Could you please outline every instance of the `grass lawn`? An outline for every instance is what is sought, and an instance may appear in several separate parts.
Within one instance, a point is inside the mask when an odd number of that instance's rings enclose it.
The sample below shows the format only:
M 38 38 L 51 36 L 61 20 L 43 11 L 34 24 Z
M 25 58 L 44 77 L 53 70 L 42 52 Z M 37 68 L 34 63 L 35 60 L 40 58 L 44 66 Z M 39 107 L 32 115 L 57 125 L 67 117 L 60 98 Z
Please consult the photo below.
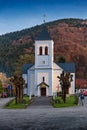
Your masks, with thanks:
M 66 103 L 64 103 L 61 97 L 56 97 L 52 102 L 53 106 L 56 108 L 68 107 L 75 106 L 78 104 L 78 97 L 74 95 L 70 96 L 66 98 Z
M 15 99 L 14 99 L 8 103 L 6 104 L 5 108 L 9 108 L 10 109 L 14 108 L 17 109 L 15 108 L 23 109 L 21 108 L 26 108 L 28 104 L 29 105 L 30 104 L 30 100 L 29 97 L 25 96 L 23 98 L 25 101 L 25 103 L 21 103 L 17 104 L 15 103 Z

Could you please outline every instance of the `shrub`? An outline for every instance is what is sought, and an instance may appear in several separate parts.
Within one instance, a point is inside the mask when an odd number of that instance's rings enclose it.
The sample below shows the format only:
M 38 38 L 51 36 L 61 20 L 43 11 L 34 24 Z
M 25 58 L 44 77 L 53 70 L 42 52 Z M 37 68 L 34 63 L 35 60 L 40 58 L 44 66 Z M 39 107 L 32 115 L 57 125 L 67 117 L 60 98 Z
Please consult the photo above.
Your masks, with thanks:
M 57 108 L 66 107 L 74 106 L 78 104 L 78 96 L 76 95 L 71 95 L 66 98 L 66 102 L 65 104 L 62 98 L 62 97 L 59 96 L 54 99 L 52 103 L 53 103 L 53 106 Z
M 63 103 L 63 99 L 59 96 L 57 97 L 53 100 L 54 103 L 59 104 Z
M 62 92 L 61 91 L 57 93 L 57 96 L 62 96 Z

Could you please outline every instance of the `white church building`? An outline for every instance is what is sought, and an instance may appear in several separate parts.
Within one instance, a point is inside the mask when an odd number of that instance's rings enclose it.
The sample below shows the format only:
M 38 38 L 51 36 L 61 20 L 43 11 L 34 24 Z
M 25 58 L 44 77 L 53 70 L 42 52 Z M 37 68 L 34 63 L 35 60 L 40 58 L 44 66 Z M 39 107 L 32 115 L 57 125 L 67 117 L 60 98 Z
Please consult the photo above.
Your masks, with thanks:
M 52 96 L 53 94 L 58 92 L 61 91 L 61 86 L 58 78 L 57 77 L 58 75 L 59 77 L 62 72 L 62 71 L 69 72 L 73 75 L 73 82 L 72 80 L 71 85 L 68 91 L 68 94 L 74 94 L 75 92 L 75 64 L 73 63 L 55 63 L 54 60 L 54 42 L 51 38 L 48 32 L 46 27 L 44 26 L 42 30 L 38 36 L 35 40 L 35 64 L 26 64 L 23 66 L 22 75 L 24 79 L 26 84 L 27 84 L 26 90 L 27 91 L 23 93 L 26 93 L 28 95 L 43 96 Z

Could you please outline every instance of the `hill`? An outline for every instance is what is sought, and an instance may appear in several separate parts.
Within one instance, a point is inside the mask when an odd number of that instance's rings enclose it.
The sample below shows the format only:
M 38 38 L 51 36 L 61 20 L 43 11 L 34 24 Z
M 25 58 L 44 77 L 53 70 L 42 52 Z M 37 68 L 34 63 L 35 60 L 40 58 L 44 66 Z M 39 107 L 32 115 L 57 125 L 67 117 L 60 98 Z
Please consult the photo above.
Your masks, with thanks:
M 87 58 L 86 60 L 87 54 L 87 20 L 79 19 L 75 19 L 69 18 L 71 19 L 62 19 L 47 23 L 46 24 L 47 27 L 51 36 L 54 41 L 54 52 L 55 62 L 58 62 L 61 56 L 65 58 L 67 62 L 75 62 L 76 64 L 76 77 L 79 78 L 86 78 L 87 74 Z M 12 75 L 16 72 L 21 71 L 22 65 L 25 63 L 34 63 L 34 40 L 35 38 L 41 30 L 43 26 L 44 25 L 37 25 L 37 26 L 19 31 L 11 33 L 10 33 L 0 36 L 0 71 L 2 72 L 6 72 L 7 76 L 11 76 Z

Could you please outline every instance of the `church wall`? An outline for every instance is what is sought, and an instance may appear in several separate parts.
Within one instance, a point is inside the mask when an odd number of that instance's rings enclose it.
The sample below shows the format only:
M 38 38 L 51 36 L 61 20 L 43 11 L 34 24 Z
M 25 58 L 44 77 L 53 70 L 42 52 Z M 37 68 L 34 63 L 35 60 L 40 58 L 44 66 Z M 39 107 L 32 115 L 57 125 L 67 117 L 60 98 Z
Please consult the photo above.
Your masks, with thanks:
M 38 84 L 42 82 L 43 81 L 43 77 L 45 77 L 45 83 L 47 83 L 48 85 L 49 81 L 48 83 L 49 77 L 48 79 L 49 73 L 47 72 L 39 72 L 37 75 L 37 82 Z
M 22 77 L 24 80 L 26 85 L 27 83 L 27 74 L 23 74 Z M 23 94 L 27 94 L 27 88 L 24 88 L 23 90 Z
M 73 81 L 71 83 L 71 87 L 69 89 L 69 93 L 71 94 L 75 94 L 75 73 L 71 73 L 73 76 Z
M 34 95 L 34 84 L 35 78 L 34 77 L 34 73 L 30 75 L 30 89 L 31 95 Z
M 37 67 L 42 68 L 43 68 L 43 66 L 47 68 L 50 68 L 48 67 L 52 68 L 53 61 L 52 63 L 53 59 L 53 40 L 48 41 L 44 40 L 46 41 L 36 41 L 35 44 L 35 55 L 36 53 L 35 58 L 35 68 L 39 68 Z M 39 47 L 40 47 L 44 48 L 42 50 L 42 55 L 39 55 Z M 46 45 L 48 48 L 48 55 L 45 55 L 45 49 Z M 45 62 L 45 63 L 44 64 L 44 62 Z
M 52 91 L 53 93 L 61 91 L 61 88 L 59 80 L 57 77 L 58 75 L 59 77 L 62 71 L 60 70 L 53 70 L 53 78 Z
M 34 93 L 34 85 L 35 77 L 34 79 L 35 75 L 34 71 L 28 71 L 28 78 L 27 82 L 28 80 L 28 85 L 27 94 L 30 95 L 30 94 L 33 95 Z
M 49 61 L 48 63 L 49 59 L 49 56 L 44 56 L 46 55 L 42 56 L 39 55 L 37 59 L 38 65 L 38 67 L 42 67 L 41 68 L 45 66 L 48 67 L 49 67 Z M 43 59 L 43 60 L 42 61 L 42 59 Z
M 53 93 L 61 91 L 61 86 L 58 78 L 57 77 L 58 75 L 59 77 L 62 72 L 62 69 L 61 71 L 57 70 L 54 70 L 53 73 L 53 82 L 52 87 L 53 85 L 52 89 L 53 87 L 52 91 Z M 75 92 L 75 73 L 71 73 L 73 76 L 73 81 L 71 83 L 71 87 L 69 89 L 69 94 L 74 94 Z
M 52 72 L 49 68 L 48 70 L 46 69 L 38 70 L 40 69 L 36 70 L 35 71 L 35 95 L 37 96 L 39 92 L 40 93 L 39 91 L 38 93 L 38 88 L 37 85 L 41 83 L 42 81 L 43 83 L 43 76 L 45 78 L 44 82 L 48 85 L 49 85 L 49 89 L 47 91 L 47 95 L 50 95 L 52 92 L 52 88 L 51 90 L 52 86 L 52 79 L 51 81 L 52 77 L 52 73 L 51 75 Z M 40 95 L 41 94 L 39 94 L 39 95 Z

